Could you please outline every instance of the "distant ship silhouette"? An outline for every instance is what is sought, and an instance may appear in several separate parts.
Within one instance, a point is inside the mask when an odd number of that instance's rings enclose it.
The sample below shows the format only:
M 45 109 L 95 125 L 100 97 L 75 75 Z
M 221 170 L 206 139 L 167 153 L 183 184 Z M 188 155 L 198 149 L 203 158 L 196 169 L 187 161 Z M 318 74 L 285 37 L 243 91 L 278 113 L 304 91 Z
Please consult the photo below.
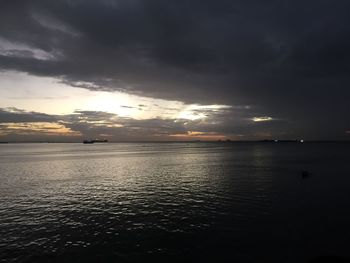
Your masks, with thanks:
M 104 140 L 98 139 L 95 139 L 91 140 L 85 140 L 84 139 L 83 144 L 87 144 L 102 143 L 106 143 L 109 141 L 106 139 L 102 139 Z

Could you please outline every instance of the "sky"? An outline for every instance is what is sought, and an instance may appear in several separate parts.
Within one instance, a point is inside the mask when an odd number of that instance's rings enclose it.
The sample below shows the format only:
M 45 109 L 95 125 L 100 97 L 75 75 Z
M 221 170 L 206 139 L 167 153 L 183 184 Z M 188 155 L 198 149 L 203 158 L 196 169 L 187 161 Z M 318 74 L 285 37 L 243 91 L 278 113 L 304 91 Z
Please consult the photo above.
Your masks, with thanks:
M 111 141 L 242 140 L 280 139 L 329 140 L 350 140 L 350 135 L 350 47 L 350 2 L 346 0 L 265 0 L 166 0 L 58 0 L 54 1 L 34 0 L 3 0 L 0 9 L 0 141 L 80 141 L 84 139 L 105 138 Z

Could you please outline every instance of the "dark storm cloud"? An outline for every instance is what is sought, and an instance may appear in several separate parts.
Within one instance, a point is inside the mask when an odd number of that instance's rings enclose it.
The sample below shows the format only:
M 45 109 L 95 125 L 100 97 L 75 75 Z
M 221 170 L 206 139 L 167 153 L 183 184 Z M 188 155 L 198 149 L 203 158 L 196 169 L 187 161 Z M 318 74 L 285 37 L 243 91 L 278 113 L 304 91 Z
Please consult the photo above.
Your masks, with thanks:
M 7 70 L 12 69 L 37 75 L 58 77 L 65 83 L 93 90 L 119 90 L 147 96 L 204 104 L 253 105 L 260 111 L 250 117 L 271 116 L 284 120 L 280 129 L 292 135 L 325 138 L 340 138 L 346 134 L 350 120 L 347 101 L 350 96 L 349 84 L 350 34 L 349 1 L 341 0 L 279 1 L 275 0 L 263 1 L 224 0 L 218 1 L 193 0 L 187 1 L 138 0 L 124 1 L 81 1 L 77 0 L 45 1 L 26 1 L 13 0 L 2 2 L 0 12 L 0 37 L 11 42 L 27 45 L 29 49 L 22 51 L 15 48 L 7 52 L 0 52 L 0 69 Z M 233 119 L 233 115 L 226 114 L 225 119 L 244 123 L 244 119 Z M 30 52 L 30 48 L 42 51 L 41 58 Z M 273 121 L 258 125 L 270 125 L 270 130 L 277 129 Z

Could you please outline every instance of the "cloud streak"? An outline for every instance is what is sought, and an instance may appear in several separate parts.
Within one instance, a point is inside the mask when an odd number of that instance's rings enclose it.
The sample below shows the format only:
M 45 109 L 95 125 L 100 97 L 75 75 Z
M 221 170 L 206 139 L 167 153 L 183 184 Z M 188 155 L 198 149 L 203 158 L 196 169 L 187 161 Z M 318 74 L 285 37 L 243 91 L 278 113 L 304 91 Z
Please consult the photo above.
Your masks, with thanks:
M 41 137 L 40 142 L 44 139 L 51 141 L 73 141 L 78 142 L 83 139 L 100 138 L 107 138 L 111 141 L 142 141 L 149 140 L 153 141 L 176 140 L 196 140 L 241 139 L 260 139 L 260 132 L 261 128 L 248 119 L 242 117 L 240 122 L 229 120 L 233 114 L 228 110 L 212 112 L 203 119 L 160 118 L 142 119 L 135 119 L 128 117 L 122 117 L 112 113 L 97 111 L 77 111 L 72 114 L 60 115 L 51 115 L 34 112 L 29 112 L 13 108 L 8 108 L 4 109 L 0 109 L 0 140 L 21 141 L 31 141 L 36 140 Z M 279 125 L 274 126 L 275 133 Z M 240 114 L 246 115 L 244 111 Z

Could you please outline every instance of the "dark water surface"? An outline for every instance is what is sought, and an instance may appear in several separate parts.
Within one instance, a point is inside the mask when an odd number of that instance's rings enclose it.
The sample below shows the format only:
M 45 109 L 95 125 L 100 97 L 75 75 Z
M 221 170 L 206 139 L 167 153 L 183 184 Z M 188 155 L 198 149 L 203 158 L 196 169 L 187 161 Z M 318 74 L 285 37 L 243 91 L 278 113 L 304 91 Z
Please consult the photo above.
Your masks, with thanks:
M 332 143 L 126 143 L 115 144 L 16 144 L 0 145 L 0 262 L 132 262 L 150 260 L 168 262 L 190 261 L 225 262 L 304 262 L 317 256 L 335 255 L 350 257 L 350 144 Z M 309 171 L 311 175 L 303 179 L 301 175 L 303 170 Z

